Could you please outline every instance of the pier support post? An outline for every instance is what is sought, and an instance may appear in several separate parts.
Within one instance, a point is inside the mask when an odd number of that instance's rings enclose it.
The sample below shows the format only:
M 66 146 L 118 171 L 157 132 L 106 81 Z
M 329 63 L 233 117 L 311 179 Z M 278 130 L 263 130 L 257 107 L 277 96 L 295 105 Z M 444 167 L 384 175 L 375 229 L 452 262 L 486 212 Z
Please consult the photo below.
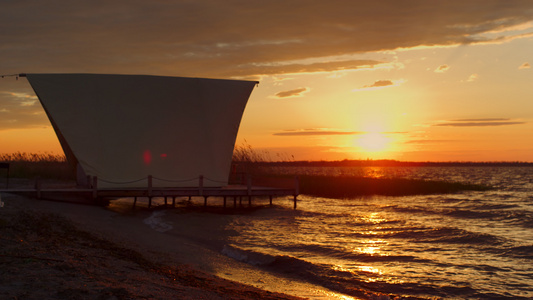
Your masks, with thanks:
M 207 200 L 208 196 L 204 196 L 204 207 L 207 207 Z
M 273 197 L 271 194 L 269 197 L 270 206 L 272 206 L 273 205 L 272 200 L 273 202 Z
M 299 177 L 297 176 L 295 176 L 295 184 L 294 193 L 294 197 L 293 202 L 294 200 L 294 205 L 293 209 L 296 209 L 297 207 L 297 197 L 299 194 L 299 184 L 300 186 Z
M 134 198 L 133 207 L 134 208 L 135 208 L 137 200 L 137 199 L 136 195 Z
M 300 185 L 299 176 L 295 176 L 295 192 L 294 190 L 295 195 L 299 195 L 299 191 Z
M 172 204 L 173 208 L 175 208 L 176 198 L 176 196 L 174 196 L 172 197 L 173 201 L 172 199 Z
M 203 196 L 203 189 L 204 181 L 204 177 L 205 176 L 201 175 L 199 177 L 199 196 Z
M 148 187 L 147 191 L 149 200 L 148 207 L 149 208 L 151 208 L 152 202 L 152 175 L 148 175 L 147 178 L 148 183 Z
M 248 174 L 247 179 L 247 191 L 248 195 L 251 195 L 252 189 L 252 178 L 250 174 Z
M 226 208 L 226 204 L 227 198 L 225 195 L 223 198 L 223 207 Z
M 148 183 L 148 187 L 147 192 L 148 190 L 148 196 L 152 196 L 152 175 L 148 175 L 147 179 Z
M 248 174 L 247 179 L 247 188 L 248 202 L 248 206 L 251 207 L 252 203 L 252 178 L 250 174 Z
M 233 200 L 234 202 L 234 208 L 238 207 L 237 206 L 237 196 L 234 196 Z

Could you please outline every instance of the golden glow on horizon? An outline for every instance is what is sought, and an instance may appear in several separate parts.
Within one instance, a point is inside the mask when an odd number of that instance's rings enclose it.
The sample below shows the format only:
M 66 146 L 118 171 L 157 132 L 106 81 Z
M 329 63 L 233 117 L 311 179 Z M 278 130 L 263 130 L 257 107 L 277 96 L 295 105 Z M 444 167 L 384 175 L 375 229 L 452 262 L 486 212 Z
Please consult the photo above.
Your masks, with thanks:
M 46 127 L 44 128 L 18 129 L 5 130 L 0 132 L 0 153 L 4 153 L 7 154 L 19 152 L 36 153 L 43 153 L 63 154 L 63 152 L 56 135 L 54 131 L 51 127 Z
M 385 135 L 386 134 L 375 132 L 372 132 L 363 134 L 357 138 L 355 142 L 359 149 L 366 153 L 370 154 L 380 152 L 386 151 L 389 147 L 390 143 L 390 138 Z
M 385 132 L 387 129 L 392 127 L 393 119 L 396 119 L 392 116 L 387 117 L 386 112 L 378 113 L 375 112 L 371 114 L 368 114 L 363 117 L 358 118 L 361 123 L 356 125 L 361 128 L 363 133 L 354 136 L 352 142 L 353 152 L 357 153 L 366 157 L 367 158 L 385 158 L 387 152 L 391 151 L 393 146 L 392 144 L 393 140 L 391 136 Z

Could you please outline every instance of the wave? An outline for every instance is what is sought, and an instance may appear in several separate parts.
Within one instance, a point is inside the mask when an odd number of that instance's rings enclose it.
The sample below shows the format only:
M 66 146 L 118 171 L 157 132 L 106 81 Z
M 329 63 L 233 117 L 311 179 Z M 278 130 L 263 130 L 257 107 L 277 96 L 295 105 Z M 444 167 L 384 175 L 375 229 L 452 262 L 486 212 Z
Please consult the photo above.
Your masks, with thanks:
M 227 256 L 288 278 L 309 282 L 346 295 L 368 299 L 423 299 L 439 297 L 448 298 L 500 299 L 527 299 L 513 296 L 491 293 L 483 293 L 471 287 L 465 282 L 455 282 L 451 280 L 444 282 L 427 283 L 399 281 L 393 278 L 386 280 L 381 275 L 365 271 L 349 270 L 325 264 L 313 263 L 296 257 L 285 255 L 273 255 L 240 248 L 234 245 L 225 245 L 221 252 Z M 393 259 L 412 260 L 412 257 L 374 257 L 370 255 L 358 255 L 362 262 L 366 260 Z M 498 271 L 486 266 L 480 266 L 479 270 L 490 271 Z
M 389 228 L 372 229 L 372 238 L 377 239 L 400 239 L 415 243 L 455 244 L 488 245 L 495 246 L 505 242 L 499 237 L 491 234 L 474 232 L 462 229 L 451 227 L 430 228 L 426 227 L 418 227 Z M 350 237 L 355 238 L 369 238 L 365 230 L 360 232 L 354 232 L 350 234 Z
M 271 255 L 249 250 L 242 249 L 232 245 L 224 245 L 221 253 L 229 257 L 242 262 L 257 266 L 270 264 L 275 261 L 276 257 Z
M 243 249 L 237 247 L 233 245 L 225 245 L 222 251 L 222 253 L 230 257 L 243 262 L 248 263 L 279 274 L 284 277 L 301 280 L 319 285 L 334 291 L 353 296 L 369 298 L 376 298 L 369 295 L 383 295 L 383 293 L 366 288 L 364 288 L 365 283 L 353 272 L 333 269 L 329 266 L 324 264 L 314 264 L 310 262 L 290 256 L 284 255 L 271 255 Z M 387 296 L 381 299 L 390 299 L 394 297 Z
M 156 210 L 147 218 L 143 220 L 144 223 L 149 226 L 154 230 L 160 232 L 165 232 L 170 230 L 174 228 L 173 227 L 170 223 L 164 221 L 162 217 L 166 214 L 166 210 Z
M 519 246 L 508 248 L 504 255 L 510 255 L 514 257 L 526 259 L 533 259 L 533 245 L 529 245 L 525 246 Z
M 478 233 L 456 228 L 450 227 L 439 228 L 426 230 L 420 233 L 418 237 L 413 241 L 417 242 L 430 243 L 462 244 L 480 245 L 483 244 L 490 245 L 492 246 L 501 244 L 503 241 L 499 237 L 492 235 L 484 233 Z
M 319 244 L 294 244 L 289 246 L 277 246 L 275 248 L 284 252 L 285 253 L 304 253 L 316 256 L 347 259 L 357 262 L 394 262 L 392 261 L 401 262 L 428 262 L 428 260 L 418 258 L 414 256 L 406 255 L 386 255 L 362 253 L 354 253 L 351 249 L 329 247 Z
M 513 209 L 520 207 L 519 205 L 507 204 L 486 204 L 478 206 L 473 205 L 473 206 L 465 208 L 444 208 L 438 209 L 420 206 L 402 207 L 404 206 L 391 205 L 384 207 L 387 209 L 396 212 L 408 214 L 431 215 L 440 215 L 454 218 L 471 220 L 476 219 L 481 219 L 493 221 L 503 221 L 515 225 L 519 225 L 528 228 L 533 228 L 533 213 L 527 210 Z
M 448 211 L 443 214 L 445 215 L 457 218 L 470 219 L 489 219 L 497 217 L 501 215 L 501 213 L 499 212 L 487 211 L 480 211 L 465 209 L 452 209 Z

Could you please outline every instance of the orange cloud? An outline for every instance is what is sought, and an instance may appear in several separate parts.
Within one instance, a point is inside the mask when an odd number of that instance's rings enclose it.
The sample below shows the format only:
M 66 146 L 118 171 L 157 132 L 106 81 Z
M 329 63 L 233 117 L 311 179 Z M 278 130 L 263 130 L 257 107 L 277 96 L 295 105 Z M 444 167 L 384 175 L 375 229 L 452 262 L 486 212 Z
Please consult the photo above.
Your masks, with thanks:
M 361 134 L 365 132 L 346 131 L 342 131 L 327 129 L 323 129 L 319 128 L 317 129 L 309 129 L 287 130 L 273 133 L 273 135 L 280 136 L 315 136 L 336 135 L 352 135 Z
M 488 118 L 484 119 L 462 119 L 447 121 L 433 125 L 436 126 L 461 127 L 479 127 L 498 126 L 517 125 L 526 124 L 526 122 L 521 121 L 517 121 L 505 118 Z
M 450 67 L 447 65 L 445 64 L 440 66 L 433 72 L 439 73 L 443 73 L 447 71 L 447 69 L 448 71 Z
M 478 78 L 479 77 L 478 74 L 471 74 L 468 79 L 467 81 L 470 82 L 476 81 Z
M 531 68 L 530 64 L 527 62 L 523 63 L 523 64 L 519 66 L 519 69 L 527 69 Z
M 298 88 L 296 89 L 279 92 L 275 94 L 275 97 L 278 98 L 285 98 L 300 97 L 305 93 L 309 91 L 310 89 L 306 87 L 301 87 L 303 88 Z
M 380 89 L 390 87 L 397 86 L 404 82 L 404 80 L 376 80 L 374 83 L 367 85 L 362 86 L 361 88 L 355 89 L 352 91 L 369 90 Z
M 367 88 L 382 87 L 391 86 L 395 84 L 390 80 L 378 80 L 373 83 L 374 84 L 368 85 L 363 86 L 363 88 Z

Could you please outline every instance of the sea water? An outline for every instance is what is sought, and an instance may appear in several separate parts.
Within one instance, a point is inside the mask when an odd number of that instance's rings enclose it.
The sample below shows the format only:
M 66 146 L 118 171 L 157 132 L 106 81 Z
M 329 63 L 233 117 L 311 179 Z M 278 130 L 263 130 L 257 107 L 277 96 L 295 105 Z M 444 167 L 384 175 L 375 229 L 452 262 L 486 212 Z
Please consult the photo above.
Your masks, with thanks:
M 248 212 L 216 214 L 206 211 L 213 218 L 219 218 L 217 233 L 209 238 L 216 239 L 213 249 L 232 259 L 290 281 L 307 283 L 335 292 L 339 300 L 345 295 L 356 298 L 383 299 L 421 298 L 426 299 L 533 299 L 533 167 L 375 167 L 371 168 L 318 168 L 301 170 L 306 173 L 334 175 L 358 175 L 374 177 L 408 178 L 434 180 L 442 180 L 491 185 L 494 189 L 487 191 L 466 191 L 461 193 L 396 197 L 386 196 L 370 196 L 347 199 L 322 198 L 300 195 L 297 210 L 293 210 L 291 199 L 275 199 L 275 207 L 265 207 Z M 146 223 L 153 227 L 161 219 L 170 224 L 184 218 L 187 212 L 169 212 L 165 215 L 156 211 Z M 198 221 L 198 226 L 210 230 L 204 221 Z M 177 234 L 184 235 L 184 229 L 175 228 Z M 325 299 L 324 293 L 316 297 Z M 203 214 L 199 220 L 208 218 Z M 203 243 L 210 244 L 206 237 Z M 175 223 L 176 227 L 186 227 Z
M 398 177 L 465 182 L 495 186 L 491 191 L 397 197 L 377 196 L 348 199 L 334 199 L 300 196 L 297 211 L 282 207 L 261 209 L 251 214 L 235 215 L 226 229 L 237 232 L 228 238 L 222 252 L 231 257 L 284 276 L 313 283 L 339 293 L 359 297 L 375 295 L 394 297 L 408 297 L 458 299 L 533 299 L 533 167 L 442 167 L 412 168 L 362 168 L 341 170 L 344 174 L 352 172 L 364 172 L 376 177 Z M 339 172 L 339 168 L 327 170 L 314 170 L 318 172 Z

